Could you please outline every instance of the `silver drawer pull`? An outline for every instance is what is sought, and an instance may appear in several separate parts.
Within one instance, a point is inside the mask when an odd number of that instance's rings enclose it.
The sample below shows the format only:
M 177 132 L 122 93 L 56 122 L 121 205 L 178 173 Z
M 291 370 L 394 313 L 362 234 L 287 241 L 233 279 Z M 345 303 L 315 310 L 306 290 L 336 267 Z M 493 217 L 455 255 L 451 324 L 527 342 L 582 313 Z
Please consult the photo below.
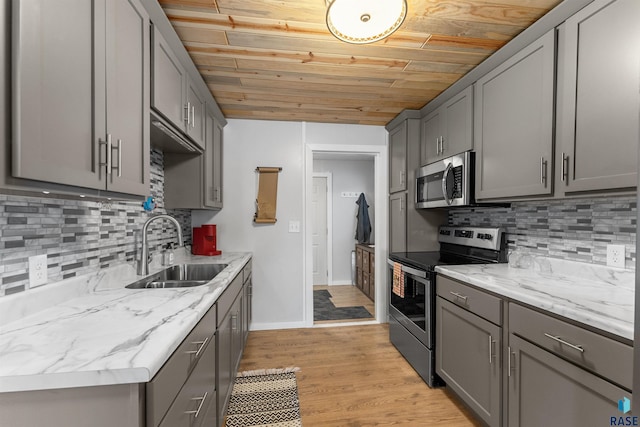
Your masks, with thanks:
M 205 393 L 202 397 L 194 398 L 190 399 L 195 401 L 199 399 L 200 402 L 197 409 L 194 411 L 186 411 L 184 412 L 185 414 L 194 415 L 194 418 L 197 418 L 199 414 L 206 399 L 208 393 L 206 391 Z
M 455 297 L 462 300 L 466 303 L 468 298 L 467 296 L 460 294 L 456 292 L 450 291 L 450 295 L 451 294 Z
M 568 342 L 560 338 L 561 337 L 551 335 L 547 333 L 544 333 L 545 336 L 551 339 L 569 347 L 579 351 L 580 353 L 584 352 L 584 349 L 582 345 L 576 345 Z
M 199 346 L 197 350 L 185 351 L 186 354 L 194 354 L 196 358 L 197 358 L 202 350 L 205 346 L 208 341 L 208 337 L 201 341 L 195 341 L 191 343 Z

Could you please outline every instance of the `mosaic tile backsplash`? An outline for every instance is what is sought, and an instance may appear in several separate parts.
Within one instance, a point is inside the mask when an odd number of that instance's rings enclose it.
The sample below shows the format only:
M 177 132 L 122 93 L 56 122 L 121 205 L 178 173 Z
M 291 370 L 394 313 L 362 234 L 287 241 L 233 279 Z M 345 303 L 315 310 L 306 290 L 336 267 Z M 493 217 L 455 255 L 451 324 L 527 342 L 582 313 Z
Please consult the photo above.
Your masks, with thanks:
M 577 200 L 569 199 L 555 201 L 523 202 L 512 203 L 510 207 L 484 207 L 453 209 L 448 212 L 448 225 L 506 227 L 509 250 L 520 250 L 537 255 L 596 264 L 606 265 L 607 244 L 625 245 L 625 263 L 627 269 L 635 269 L 636 249 L 636 215 L 637 203 L 635 197 L 610 197 Z
M 120 201 L 106 202 L 59 199 L 10 195 L 0 195 L 0 297 L 25 290 L 28 286 L 28 257 L 47 253 L 48 284 L 71 277 L 88 273 L 120 263 L 134 263 L 141 241 L 140 231 L 144 223 L 150 216 L 165 213 L 175 216 L 182 225 L 185 242 L 191 244 L 191 210 L 164 210 L 164 180 L 163 155 L 161 151 L 151 150 L 151 194 L 158 206 L 150 213 L 143 210 L 141 201 Z M 150 254 L 156 254 L 169 243 L 177 241 L 174 226 L 166 221 L 158 221 L 150 227 L 149 238 Z

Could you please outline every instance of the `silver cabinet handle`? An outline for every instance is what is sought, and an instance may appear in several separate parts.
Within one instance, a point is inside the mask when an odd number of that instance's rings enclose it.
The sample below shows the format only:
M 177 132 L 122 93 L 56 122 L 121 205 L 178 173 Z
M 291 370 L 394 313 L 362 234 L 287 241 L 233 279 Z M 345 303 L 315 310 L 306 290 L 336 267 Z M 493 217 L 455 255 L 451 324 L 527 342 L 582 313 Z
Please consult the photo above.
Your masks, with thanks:
M 191 105 L 191 117 L 192 115 L 191 123 L 191 127 L 194 128 L 195 128 L 195 105 Z
M 107 133 L 107 165 L 106 163 L 107 170 L 107 175 L 110 175 L 112 170 L 112 139 L 111 134 Z
M 199 346 L 197 350 L 185 351 L 186 354 L 194 354 L 196 358 L 198 357 L 200 353 L 203 349 L 208 341 L 208 337 L 201 341 L 196 341 L 191 343 Z
M 186 115 L 184 117 L 183 115 L 183 120 L 186 121 L 187 125 L 190 125 L 190 121 L 191 103 L 189 102 L 188 101 L 185 107 L 184 107 Z
M 464 301 L 466 303 L 468 298 L 467 296 L 460 294 L 456 292 L 450 291 L 450 295 L 451 294 L 458 299 L 460 299 Z
M 122 140 L 118 138 L 117 142 L 117 146 L 111 148 L 117 150 L 118 154 L 117 156 L 118 160 L 117 166 L 111 166 L 111 170 L 117 169 L 117 176 L 120 177 L 122 176 Z
M 440 138 L 440 154 L 443 154 L 444 152 L 444 138 L 442 135 Z
M 508 346 L 508 377 L 512 376 L 511 375 L 512 370 L 513 370 L 511 362 L 512 355 L 515 355 L 515 353 L 512 353 L 511 348 L 512 347 Z
M 563 152 L 562 155 L 561 176 L 561 181 L 566 182 L 566 185 L 568 185 L 568 164 L 569 156 L 567 155 Z
M 547 161 L 544 160 L 544 157 L 540 157 L 540 174 L 541 184 L 544 184 L 546 187 L 547 175 Z
M 439 137 L 436 137 L 436 156 L 439 155 Z
M 208 394 L 208 392 L 204 392 L 206 393 L 201 397 L 193 398 L 190 400 L 196 401 L 200 401 L 199 405 L 195 411 L 186 411 L 184 412 L 185 414 L 194 415 L 194 419 L 198 417 L 201 410 Z
M 492 360 L 495 356 L 493 353 L 493 345 L 495 342 L 492 338 L 491 334 L 490 333 L 488 337 L 489 351 L 489 364 L 492 364 Z
M 405 173 L 404 171 L 400 171 L 400 185 L 403 186 L 405 185 Z
M 233 331 L 237 330 L 237 315 L 235 314 L 234 313 L 231 317 L 231 326 Z
M 543 335 L 553 340 L 576 350 L 582 353 L 584 352 L 584 349 L 582 345 L 578 345 L 570 343 L 564 340 L 557 336 L 556 336 L 546 333 Z

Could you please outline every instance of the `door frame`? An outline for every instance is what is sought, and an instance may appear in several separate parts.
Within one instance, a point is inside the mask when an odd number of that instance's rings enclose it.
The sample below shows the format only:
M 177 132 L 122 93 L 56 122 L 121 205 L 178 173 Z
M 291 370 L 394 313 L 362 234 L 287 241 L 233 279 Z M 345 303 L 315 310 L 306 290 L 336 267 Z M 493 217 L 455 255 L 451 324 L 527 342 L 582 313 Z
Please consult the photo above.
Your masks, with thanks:
M 303 255 L 304 263 L 303 270 L 304 278 L 303 297 L 304 301 L 303 312 L 303 322 L 306 327 L 313 327 L 313 269 L 312 246 L 311 209 L 311 196 L 313 177 L 313 153 L 348 153 L 371 154 L 374 160 L 374 185 L 375 203 L 374 207 L 375 217 L 374 231 L 375 235 L 375 282 L 375 320 L 369 321 L 347 323 L 351 325 L 377 323 L 388 323 L 388 297 L 387 292 L 386 261 L 388 250 L 388 199 L 387 195 L 388 183 L 388 142 L 384 145 L 304 144 L 304 182 L 302 199 L 303 203 L 303 217 L 305 223 L 303 237 Z

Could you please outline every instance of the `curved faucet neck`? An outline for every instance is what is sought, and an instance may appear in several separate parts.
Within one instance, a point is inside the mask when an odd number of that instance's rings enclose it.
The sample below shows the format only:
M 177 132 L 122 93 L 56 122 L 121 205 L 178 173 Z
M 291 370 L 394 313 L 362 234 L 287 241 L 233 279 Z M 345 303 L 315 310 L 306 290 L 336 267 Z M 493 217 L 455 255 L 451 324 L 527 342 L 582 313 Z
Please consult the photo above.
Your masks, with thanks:
M 149 270 L 148 267 L 148 248 L 147 235 L 148 229 L 151 223 L 157 220 L 164 219 L 174 224 L 177 234 L 178 245 L 183 247 L 184 243 L 182 229 L 180 224 L 175 217 L 165 214 L 160 214 L 147 219 L 142 228 L 141 258 L 138 262 L 137 275 L 148 275 Z

